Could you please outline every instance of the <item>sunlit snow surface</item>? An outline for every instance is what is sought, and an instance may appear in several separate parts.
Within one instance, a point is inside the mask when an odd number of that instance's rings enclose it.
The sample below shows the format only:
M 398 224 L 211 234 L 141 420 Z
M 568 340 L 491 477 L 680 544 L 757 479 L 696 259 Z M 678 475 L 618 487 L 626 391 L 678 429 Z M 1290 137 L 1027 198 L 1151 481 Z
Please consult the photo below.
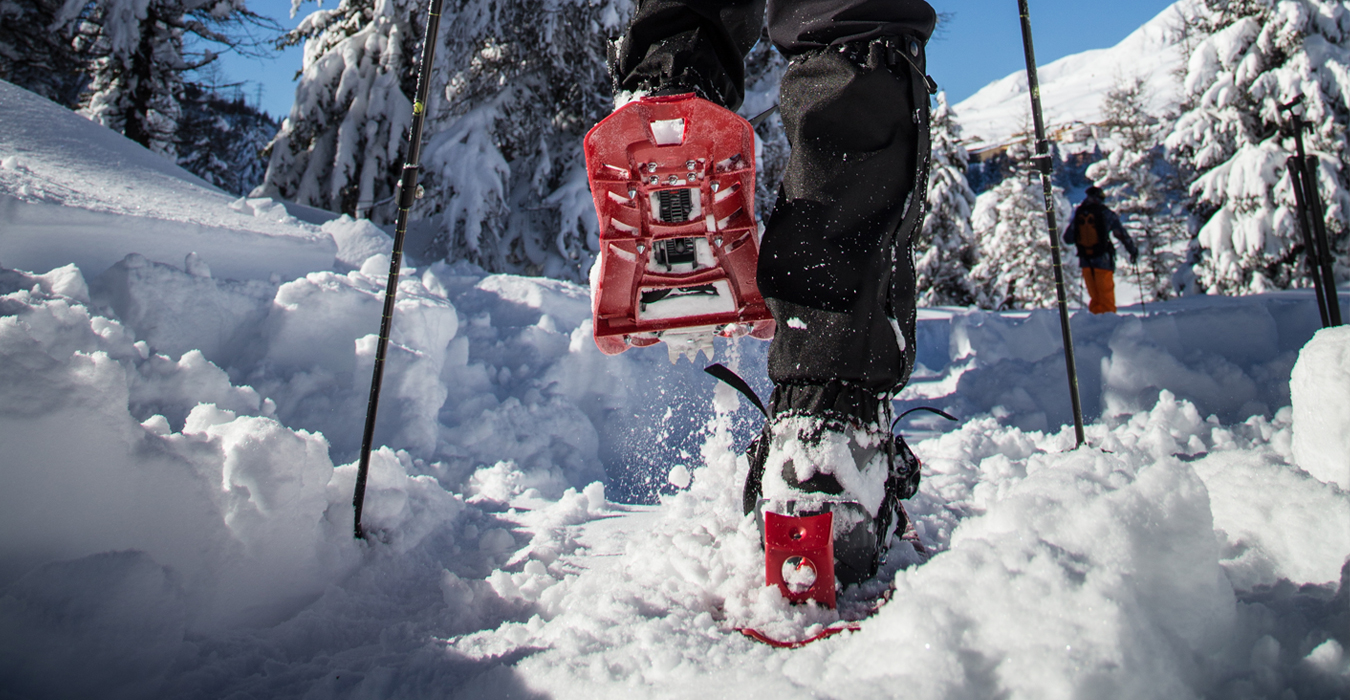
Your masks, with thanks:
M 661 347 L 604 358 L 591 342 L 586 288 L 441 264 L 405 269 L 400 290 L 366 508 L 367 542 L 353 541 L 351 499 L 387 258 L 387 239 L 358 221 L 325 223 L 330 267 L 275 279 L 267 255 L 241 256 L 232 279 L 207 255 L 132 237 L 136 213 L 103 211 L 120 225 L 98 230 L 127 248 L 112 265 L 0 266 L 0 675 L 3 697 L 344 698 L 668 697 L 841 698 L 1291 697 L 1330 698 L 1350 695 L 1350 613 L 1343 565 L 1350 552 L 1350 500 L 1333 457 L 1350 427 L 1350 367 L 1344 330 L 1317 334 L 1317 309 L 1309 293 L 1187 299 L 1106 317 L 1074 316 L 1090 448 L 1073 448 L 1055 314 L 924 310 L 918 325 L 918 372 L 896 406 L 933 405 L 956 413 L 959 425 L 917 416 L 903 427 L 926 468 L 921 491 L 907 504 L 932 558 L 923 564 L 902 544 L 887 563 L 893 599 L 859 629 L 796 651 L 777 651 L 730 631 L 748 623 L 785 635 L 808 634 L 836 613 L 789 606 L 764 586 L 754 523 L 740 514 L 741 450 L 759 423 L 754 411 L 687 361 L 672 367 Z M 717 352 L 763 393 L 764 344 L 747 339 Z M 228 221 L 231 201 L 200 198 L 195 215 Z M 314 236 L 318 229 L 279 217 L 274 223 Z M 37 182 L 15 168 L 6 184 Z

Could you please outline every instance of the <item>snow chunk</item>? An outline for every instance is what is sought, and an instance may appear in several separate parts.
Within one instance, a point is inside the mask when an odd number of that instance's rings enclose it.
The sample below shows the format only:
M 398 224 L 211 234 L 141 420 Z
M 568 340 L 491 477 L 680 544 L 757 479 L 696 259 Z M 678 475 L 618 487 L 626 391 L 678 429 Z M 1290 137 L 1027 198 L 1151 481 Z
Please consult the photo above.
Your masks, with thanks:
M 1290 387 L 1293 403 L 1293 452 L 1296 464 L 1323 482 L 1337 485 L 1343 490 L 1350 491 L 1350 327 L 1343 326 L 1321 330 L 1302 349 L 1293 370 Z
M 360 269 L 365 261 L 375 255 L 392 255 L 392 238 L 368 219 L 354 219 L 345 214 L 322 225 L 322 230 L 332 236 L 337 245 L 337 260 L 349 266 Z M 383 269 L 388 270 L 387 256 Z
M 682 489 L 687 488 L 691 482 L 691 475 L 687 468 L 682 464 L 676 464 L 670 471 L 667 478 L 669 483 L 677 488 Z

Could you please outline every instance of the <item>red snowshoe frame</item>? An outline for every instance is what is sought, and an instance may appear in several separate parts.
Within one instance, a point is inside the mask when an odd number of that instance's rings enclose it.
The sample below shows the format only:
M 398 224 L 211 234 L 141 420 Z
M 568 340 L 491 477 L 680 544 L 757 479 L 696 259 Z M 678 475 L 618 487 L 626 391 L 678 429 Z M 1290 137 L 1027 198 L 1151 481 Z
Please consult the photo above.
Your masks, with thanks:
M 755 184 L 754 133 L 746 119 L 692 94 L 643 98 L 625 105 L 595 126 L 585 137 L 584 146 L 590 184 L 600 226 L 599 287 L 593 291 L 593 334 L 600 351 L 612 355 L 665 340 L 691 356 L 701 348 L 710 349 L 713 334 L 734 337 L 748 333 L 763 340 L 773 336 L 774 323 L 755 282 L 759 242 L 754 210 Z
M 764 535 L 766 585 L 777 585 L 786 599 L 793 603 L 802 603 L 812 599 L 822 605 L 833 608 L 836 602 L 834 558 L 833 513 L 829 512 L 806 516 L 790 516 L 766 511 L 764 515 Z

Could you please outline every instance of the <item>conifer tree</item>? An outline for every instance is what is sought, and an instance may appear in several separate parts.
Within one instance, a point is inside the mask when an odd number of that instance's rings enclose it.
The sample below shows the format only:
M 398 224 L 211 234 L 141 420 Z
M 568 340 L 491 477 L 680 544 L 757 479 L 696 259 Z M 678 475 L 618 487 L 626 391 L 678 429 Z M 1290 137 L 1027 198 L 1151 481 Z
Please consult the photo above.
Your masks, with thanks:
M 1320 160 L 1318 179 L 1327 214 L 1327 227 L 1337 256 L 1337 279 L 1346 279 L 1350 257 L 1350 150 L 1346 137 L 1350 115 L 1350 8 L 1338 0 L 1198 0 L 1187 28 L 1190 49 L 1184 77 L 1185 96 L 1180 117 L 1166 143 L 1179 159 L 1193 167 L 1187 178 L 1191 208 L 1201 224 L 1193 251 L 1195 283 L 1203 290 L 1235 295 L 1307 284 L 1301 235 L 1296 226 L 1294 198 L 1285 163 L 1294 146 L 1279 106 L 1301 95 L 1314 132 L 1307 137 L 1308 149 Z
M 1141 293 L 1145 301 L 1169 298 L 1172 294 L 1172 276 L 1185 258 L 1188 237 L 1185 217 L 1174 212 L 1174 205 L 1179 205 L 1175 171 L 1167 160 L 1162 143 L 1166 125 L 1149 111 L 1144 80 L 1119 80 L 1103 99 L 1103 127 L 1108 131 L 1106 157 L 1088 167 L 1087 176 L 1107 192 L 1110 207 L 1118 213 L 1140 249 Z
M 246 195 L 262 182 L 266 164 L 262 154 L 268 143 L 277 132 L 278 124 L 268 115 L 247 102 L 242 96 L 226 97 L 202 85 L 188 82 L 185 87 L 181 104 L 182 114 L 176 136 L 177 161 L 179 165 L 225 191 L 241 196 Z
M 931 117 L 932 155 L 927 193 L 928 214 L 914 244 L 918 299 L 920 306 L 950 305 L 963 306 L 975 303 L 979 292 L 970 276 L 976 261 L 975 237 L 970 221 L 976 197 L 967 180 L 968 154 L 960 142 L 961 128 L 943 92 L 937 96 L 938 104 Z
M 80 101 L 82 114 L 167 157 L 177 158 L 176 141 L 186 74 L 212 62 L 217 55 L 208 48 L 197 55 L 185 49 L 185 39 L 189 36 L 221 46 L 238 47 L 242 44 L 228 29 L 242 23 L 267 24 L 245 6 L 245 0 L 66 0 L 50 28 L 53 32 L 71 28 L 75 35 L 75 46 L 89 62 L 90 85 Z
M 620 32 L 629 7 L 626 1 L 552 0 L 470 0 L 445 7 L 428 103 L 422 181 L 427 195 L 413 206 L 412 221 L 434 240 L 424 255 L 474 262 L 488 269 L 582 279 L 598 249 L 598 235 L 580 147 L 583 133 L 611 109 L 605 58 L 605 36 Z M 335 10 L 315 10 L 288 39 L 307 43 L 295 107 L 272 144 L 266 184 L 259 192 L 388 223 L 396 216 L 392 202 L 411 109 L 425 6 L 414 0 L 342 0 Z
M 399 160 L 412 116 L 411 96 L 415 89 L 415 62 L 426 14 L 420 3 L 410 0 L 341 0 L 335 9 L 314 11 L 280 41 L 280 45 L 306 44 L 293 107 L 269 147 L 269 162 L 264 184 L 254 195 L 278 196 L 323 209 L 386 222 L 392 220 L 392 201 L 400 168 Z M 292 12 L 299 10 L 301 0 L 292 0 Z M 383 216 L 371 216 L 380 207 Z
M 1018 172 L 977 197 L 971 221 L 978 244 L 979 262 L 972 271 L 972 277 L 978 286 L 977 302 L 980 307 L 994 310 L 1048 308 L 1057 303 L 1052 262 L 1040 178 L 1030 167 L 1030 151 L 1026 143 L 1020 141 L 1009 148 L 1011 162 L 1018 164 Z M 1079 299 L 1077 265 L 1065 258 L 1063 268 L 1070 298 Z M 1056 218 L 1059 224 L 1067 223 L 1071 210 L 1061 190 L 1055 187 Z
M 75 45 L 73 36 L 68 27 L 54 27 L 65 3 L 61 0 L 27 0 L 20 2 L 0 1 L 0 78 L 31 91 L 68 108 L 75 108 L 87 81 L 87 61 Z

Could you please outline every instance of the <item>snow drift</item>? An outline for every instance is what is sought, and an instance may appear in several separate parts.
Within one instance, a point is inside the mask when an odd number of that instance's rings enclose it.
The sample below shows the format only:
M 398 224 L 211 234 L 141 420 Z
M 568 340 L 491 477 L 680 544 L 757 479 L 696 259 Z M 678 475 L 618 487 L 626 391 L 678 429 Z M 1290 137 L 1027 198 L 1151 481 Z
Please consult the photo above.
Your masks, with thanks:
M 284 279 L 332 267 L 335 250 L 332 237 L 290 216 L 284 207 L 270 200 L 238 200 L 121 135 L 5 81 L 0 81 L 0 210 L 0 263 L 26 269 L 46 270 L 73 262 L 87 274 L 97 274 L 129 253 L 143 252 L 162 262 L 177 263 L 194 251 L 211 260 L 216 273 L 239 279 L 277 275 Z

